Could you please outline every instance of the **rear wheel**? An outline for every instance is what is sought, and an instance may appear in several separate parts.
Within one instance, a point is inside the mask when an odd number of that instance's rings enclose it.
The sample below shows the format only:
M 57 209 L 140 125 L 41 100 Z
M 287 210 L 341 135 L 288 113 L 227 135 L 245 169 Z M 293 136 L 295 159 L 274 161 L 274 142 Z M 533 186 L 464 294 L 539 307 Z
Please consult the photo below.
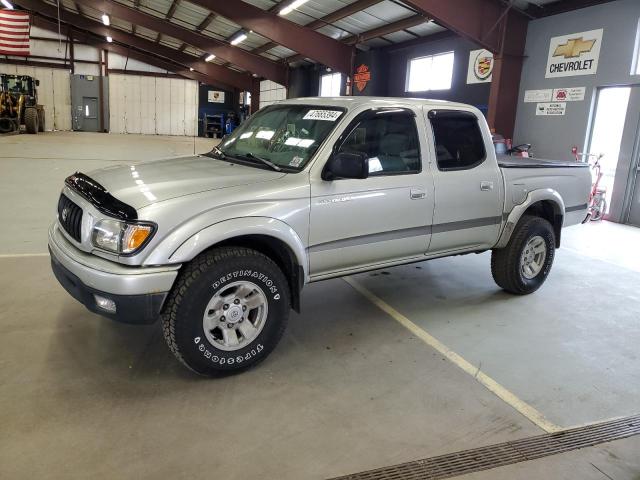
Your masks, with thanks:
M 285 330 L 290 308 L 290 298 L 288 284 L 284 275 L 273 261 L 264 255 L 251 249 L 232 247 L 222 247 L 201 254 L 183 269 L 165 305 L 161 316 L 166 343 L 179 361 L 198 374 L 207 375 L 246 369 L 262 361 L 275 348 Z
M 607 204 L 605 196 L 599 196 L 594 200 L 593 205 L 593 211 L 592 215 L 590 219 L 592 221 L 598 221 L 602 220 L 605 214 L 607 208 Z
M 38 113 L 36 108 L 26 108 L 24 115 L 24 120 L 27 133 L 32 134 L 37 134 L 39 126 L 38 117 Z
M 0 118 L 0 133 L 8 133 L 13 131 L 14 129 L 15 122 L 10 118 L 4 117 L 5 118 Z
M 493 250 L 491 262 L 492 275 L 496 283 L 505 290 L 511 293 L 523 295 L 534 292 L 544 283 L 551 269 L 555 253 L 555 235 L 552 225 L 545 219 L 533 216 L 525 215 L 518 223 L 509 243 L 504 248 Z
M 40 108 L 38 110 L 38 132 L 44 132 L 45 128 L 45 114 L 44 109 Z

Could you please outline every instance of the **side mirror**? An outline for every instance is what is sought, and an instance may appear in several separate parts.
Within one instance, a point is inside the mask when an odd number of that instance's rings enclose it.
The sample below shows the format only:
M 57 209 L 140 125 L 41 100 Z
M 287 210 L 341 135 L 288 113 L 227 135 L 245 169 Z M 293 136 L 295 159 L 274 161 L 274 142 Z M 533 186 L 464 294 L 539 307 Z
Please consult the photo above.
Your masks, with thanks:
M 322 179 L 329 181 L 337 179 L 366 179 L 369 175 L 369 164 L 367 155 L 360 152 L 341 152 L 334 155 L 328 160 L 322 173 Z

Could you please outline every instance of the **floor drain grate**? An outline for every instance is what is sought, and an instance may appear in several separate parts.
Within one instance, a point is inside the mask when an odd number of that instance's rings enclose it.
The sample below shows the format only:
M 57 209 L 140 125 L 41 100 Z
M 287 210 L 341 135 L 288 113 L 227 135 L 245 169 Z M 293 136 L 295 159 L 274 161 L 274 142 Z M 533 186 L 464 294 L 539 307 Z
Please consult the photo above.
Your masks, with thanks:
M 447 478 L 558 454 L 640 434 L 640 415 L 628 417 L 543 435 L 438 456 L 335 478 L 334 480 L 431 480 Z

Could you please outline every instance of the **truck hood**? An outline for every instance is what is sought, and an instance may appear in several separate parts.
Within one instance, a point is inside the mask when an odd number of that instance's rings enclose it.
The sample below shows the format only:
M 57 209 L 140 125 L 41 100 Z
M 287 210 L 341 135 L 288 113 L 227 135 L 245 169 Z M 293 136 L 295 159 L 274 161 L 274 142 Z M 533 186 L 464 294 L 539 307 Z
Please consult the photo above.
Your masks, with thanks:
M 194 156 L 147 162 L 139 164 L 109 167 L 88 173 L 90 177 L 100 184 L 117 199 L 137 209 L 173 198 L 218 189 L 254 184 L 278 179 L 286 174 L 243 165 L 235 164 L 204 156 Z

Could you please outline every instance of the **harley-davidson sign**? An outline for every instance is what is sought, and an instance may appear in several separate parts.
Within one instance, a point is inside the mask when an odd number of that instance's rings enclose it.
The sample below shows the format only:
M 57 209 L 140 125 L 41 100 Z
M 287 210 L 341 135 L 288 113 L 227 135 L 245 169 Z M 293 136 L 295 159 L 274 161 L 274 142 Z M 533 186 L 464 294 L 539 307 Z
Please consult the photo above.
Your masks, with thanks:
M 557 37 L 553 37 L 550 42 L 547 66 L 545 77 L 549 78 L 575 76 L 596 74 L 603 34 L 603 29 L 588 31 Z
M 371 78 L 371 73 L 368 66 L 362 63 L 356 70 L 356 72 L 353 77 L 354 83 L 356 87 L 359 92 L 363 92 Z

